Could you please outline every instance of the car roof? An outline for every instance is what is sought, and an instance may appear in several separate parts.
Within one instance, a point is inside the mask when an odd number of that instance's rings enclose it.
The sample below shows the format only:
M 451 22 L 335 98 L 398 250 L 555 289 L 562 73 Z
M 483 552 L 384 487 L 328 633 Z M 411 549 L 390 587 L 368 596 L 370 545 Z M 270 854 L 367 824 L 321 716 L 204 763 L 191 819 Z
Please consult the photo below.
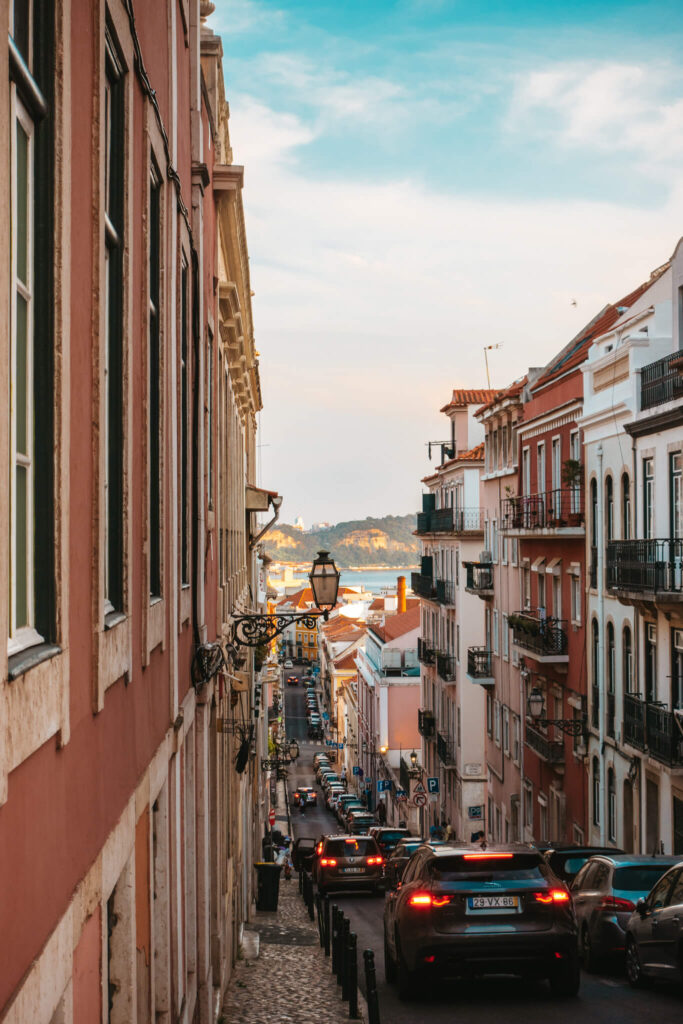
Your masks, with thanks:
M 615 866 L 646 866 L 649 864 L 659 864 L 667 867 L 677 865 L 681 860 L 680 855 L 658 855 L 654 856 L 627 854 L 611 854 L 609 855 L 600 853 L 589 859 L 603 860 L 611 863 Z
M 469 844 L 458 842 L 450 842 L 439 840 L 425 840 L 422 845 L 432 847 L 436 856 L 443 856 L 462 855 L 474 853 L 486 855 L 495 853 L 530 854 L 535 854 L 542 860 L 542 853 L 533 845 L 520 843 L 510 844 L 485 844 L 475 843 Z

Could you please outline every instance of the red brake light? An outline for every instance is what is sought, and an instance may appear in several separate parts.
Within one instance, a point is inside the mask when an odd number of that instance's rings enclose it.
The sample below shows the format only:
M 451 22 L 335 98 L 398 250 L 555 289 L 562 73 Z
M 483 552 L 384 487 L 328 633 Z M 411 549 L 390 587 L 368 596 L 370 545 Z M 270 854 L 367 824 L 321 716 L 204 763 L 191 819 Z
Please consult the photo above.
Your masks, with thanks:
M 470 854 L 465 854 L 463 859 L 467 861 L 494 860 L 512 859 L 513 855 L 512 853 L 494 853 Z
M 317 844 L 316 850 L 316 854 L 319 855 L 321 854 L 323 847 L 323 843 L 321 842 Z
M 337 860 L 333 858 L 321 858 L 320 865 L 323 866 L 337 866 Z
M 451 900 L 451 897 L 447 895 L 443 896 L 437 897 L 436 896 L 432 898 L 432 905 L 435 907 L 441 907 L 449 904 Z
M 634 903 L 628 899 L 611 896 L 605 896 L 602 900 L 600 906 L 601 911 L 609 913 L 620 912 L 633 911 L 635 907 Z
M 431 895 L 427 893 L 415 893 L 410 897 L 408 902 L 410 906 L 431 906 L 433 901 Z
M 569 902 L 570 896 L 566 890 L 558 889 L 553 889 L 543 892 L 538 892 L 534 894 L 536 901 L 545 904 Z
M 383 856 L 371 856 L 366 859 L 367 864 L 370 865 L 375 864 L 379 865 L 383 863 Z

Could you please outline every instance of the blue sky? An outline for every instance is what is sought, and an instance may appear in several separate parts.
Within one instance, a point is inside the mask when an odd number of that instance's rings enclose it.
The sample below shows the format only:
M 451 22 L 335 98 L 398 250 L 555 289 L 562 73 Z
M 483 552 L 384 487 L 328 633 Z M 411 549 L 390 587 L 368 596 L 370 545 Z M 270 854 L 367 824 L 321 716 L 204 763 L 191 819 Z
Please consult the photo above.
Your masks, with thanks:
M 219 0 L 209 24 L 222 35 L 234 159 L 245 164 L 245 203 L 253 279 L 257 346 L 261 352 L 265 407 L 262 416 L 263 483 L 284 493 L 283 518 L 337 519 L 416 509 L 426 464 L 423 442 L 444 432 L 438 412 L 454 386 L 485 386 L 482 346 L 503 342 L 491 359 L 493 385 L 504 385 L 533 365 L 541 365 L 607 302 L 626 292 L 669 257 L 683 228 L 683 21 L 679 3 L 574 3 L 556 8 L 541 2 L 467 3 L 450 0 L 347 0 L 343 3 Z

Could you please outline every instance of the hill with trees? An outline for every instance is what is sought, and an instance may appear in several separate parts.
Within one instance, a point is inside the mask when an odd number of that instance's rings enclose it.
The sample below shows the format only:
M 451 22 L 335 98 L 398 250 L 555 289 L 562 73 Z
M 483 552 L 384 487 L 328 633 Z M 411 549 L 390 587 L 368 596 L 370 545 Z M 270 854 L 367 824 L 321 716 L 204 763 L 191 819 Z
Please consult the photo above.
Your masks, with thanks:
M 310 563 L 321 548 L 330 551 L 339 568 L 374 566 L 403 567 L 417 563 L 419 559 L 419 543 L 413 534 L 416 524 L 415 515 L 395 516 L 390 515 L 379 518 L 368 517 L 363 520 L 344 522 L 328 527 L 305 532 L 287 524 L 278 524 L 266 535 L 265 542 L 267 554 L 276 561 L 292 563 Z

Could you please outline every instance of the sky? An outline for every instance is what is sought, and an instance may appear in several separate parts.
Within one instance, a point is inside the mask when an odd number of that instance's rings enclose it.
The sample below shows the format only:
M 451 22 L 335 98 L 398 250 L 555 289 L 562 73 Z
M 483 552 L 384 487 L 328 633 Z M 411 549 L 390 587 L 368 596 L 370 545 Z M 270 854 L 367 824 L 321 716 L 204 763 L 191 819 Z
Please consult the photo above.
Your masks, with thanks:
M 260 484 L 283 494 L 282 521 L 337 521 L 417 511 L 428 463 L 426 442 L 449 437 L 447 419 L 439 412 L 455 387 L 487 387 L 483 346 L 501 345 L 488 353 L 492 387 L 502 387 L 550 358 L 605 305 L 631 290 L 671 256 L 683 228 L 683 10 L 679 2 L 622 3 L 578 0 L 562 5 L 532 0 L 217 0 L 209 25 L 222 36 L 233 160 L 245 165 L 244 202 L 264 405 L 260 418 Z

